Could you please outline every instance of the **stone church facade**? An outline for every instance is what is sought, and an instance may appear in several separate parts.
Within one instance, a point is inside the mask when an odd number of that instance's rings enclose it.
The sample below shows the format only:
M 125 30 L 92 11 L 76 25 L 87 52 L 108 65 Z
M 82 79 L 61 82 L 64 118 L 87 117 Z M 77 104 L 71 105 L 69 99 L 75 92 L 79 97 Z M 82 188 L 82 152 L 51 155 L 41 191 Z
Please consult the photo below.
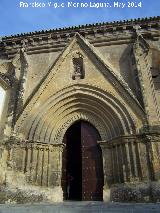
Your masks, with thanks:
M 1 191 L 5 198 L 1 197 L 1 203 L 10 200 L 16 202 L 41 201 L 86 200 L 121 201 L 160 201 L 160 195 L 160 69 L 160 17 L 149 18 L 90 25 L 22 34 L 2 38 L 0 45 L 0 80 L 1 86 L 6 92 L 6 98 L 1 121 L 0 181 Z

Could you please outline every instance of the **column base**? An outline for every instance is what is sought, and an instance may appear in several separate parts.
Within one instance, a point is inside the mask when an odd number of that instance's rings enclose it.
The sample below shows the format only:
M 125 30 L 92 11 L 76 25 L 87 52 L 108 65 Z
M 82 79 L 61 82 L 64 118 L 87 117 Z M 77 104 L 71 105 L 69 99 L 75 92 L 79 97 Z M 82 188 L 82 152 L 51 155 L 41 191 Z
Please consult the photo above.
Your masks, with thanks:
M 159 202 L 160 200 L 160 182 L 156 181 L 154 182 L 137 182 L 133 183 L 117 184 L 111 186 L 110 193 L 110 201 L 117 202 Z
M 110 202 L 110 197 L 111 193 L 110 195 L 111 191 L 110 189 L 105 189 L 104 187 L 103 192 L 103 201 L 106 202 Z

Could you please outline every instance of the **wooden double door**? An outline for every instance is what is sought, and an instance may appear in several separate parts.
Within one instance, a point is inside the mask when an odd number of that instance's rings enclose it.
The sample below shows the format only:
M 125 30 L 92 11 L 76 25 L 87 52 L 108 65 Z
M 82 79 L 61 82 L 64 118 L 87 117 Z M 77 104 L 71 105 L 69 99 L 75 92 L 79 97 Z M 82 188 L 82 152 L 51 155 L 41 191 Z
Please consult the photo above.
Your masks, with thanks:
M 63 154 L 62 167 L 62 187 L 64 195 L 64 200 L 103 200 L 103 172 L 102 155 L 101 150 L 97 142 L 100 138 L 98 131 L 89 123 L 84 121 L 78 121 L 71 126 L 67 131 L 62 142 L 66 144 Z

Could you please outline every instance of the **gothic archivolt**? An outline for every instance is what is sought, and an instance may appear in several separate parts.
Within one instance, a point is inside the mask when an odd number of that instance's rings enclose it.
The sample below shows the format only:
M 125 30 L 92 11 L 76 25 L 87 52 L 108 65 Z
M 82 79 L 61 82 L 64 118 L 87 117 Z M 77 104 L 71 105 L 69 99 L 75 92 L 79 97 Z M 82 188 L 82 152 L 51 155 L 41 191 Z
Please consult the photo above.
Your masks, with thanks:
M 136 125 L 132 115 L 129 112 L 125 105 L 122 103 L 110 93 L 91 85 L 75 84 L 67 87 L 55 94 L 51 95 L 49 99 L 37 107 L 29 113 L 25 120 L 21 122 L 21 125 L 17 126 L 16 132 L 24 134 L 22 135 L 29 140 L 50 143 L 56 143 L 62 140 L 58 137 L 62 137 L 64 132 L 66 131 L 69 126 L 77 120 L 82 119 L 90 121 L 101 132 L 101 136 L 104 140 L 108 140 L 115 137 L 120 136 L 118 135 L 132 134 L 136 132 Z M 69 121 L 69 118 L 75 114 L 79 116 L 74 118 Z

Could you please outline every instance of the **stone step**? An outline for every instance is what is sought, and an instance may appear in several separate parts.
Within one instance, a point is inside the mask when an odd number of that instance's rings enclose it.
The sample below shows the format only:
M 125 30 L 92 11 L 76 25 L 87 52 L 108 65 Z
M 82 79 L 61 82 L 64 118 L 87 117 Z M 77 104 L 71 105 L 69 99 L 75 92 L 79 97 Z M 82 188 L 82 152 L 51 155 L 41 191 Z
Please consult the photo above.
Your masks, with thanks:
M 44 203 L 36 204 L 1 204 L 0 207 L 0 213 L 104 213 L 154 213 L 159 213 L 160 211 L 160 203 L 154 204 L 149 203 L 151 204 L 121 203 L 114 203 L 94 202 L 65 202 L 61 203 L 49 204 Z

